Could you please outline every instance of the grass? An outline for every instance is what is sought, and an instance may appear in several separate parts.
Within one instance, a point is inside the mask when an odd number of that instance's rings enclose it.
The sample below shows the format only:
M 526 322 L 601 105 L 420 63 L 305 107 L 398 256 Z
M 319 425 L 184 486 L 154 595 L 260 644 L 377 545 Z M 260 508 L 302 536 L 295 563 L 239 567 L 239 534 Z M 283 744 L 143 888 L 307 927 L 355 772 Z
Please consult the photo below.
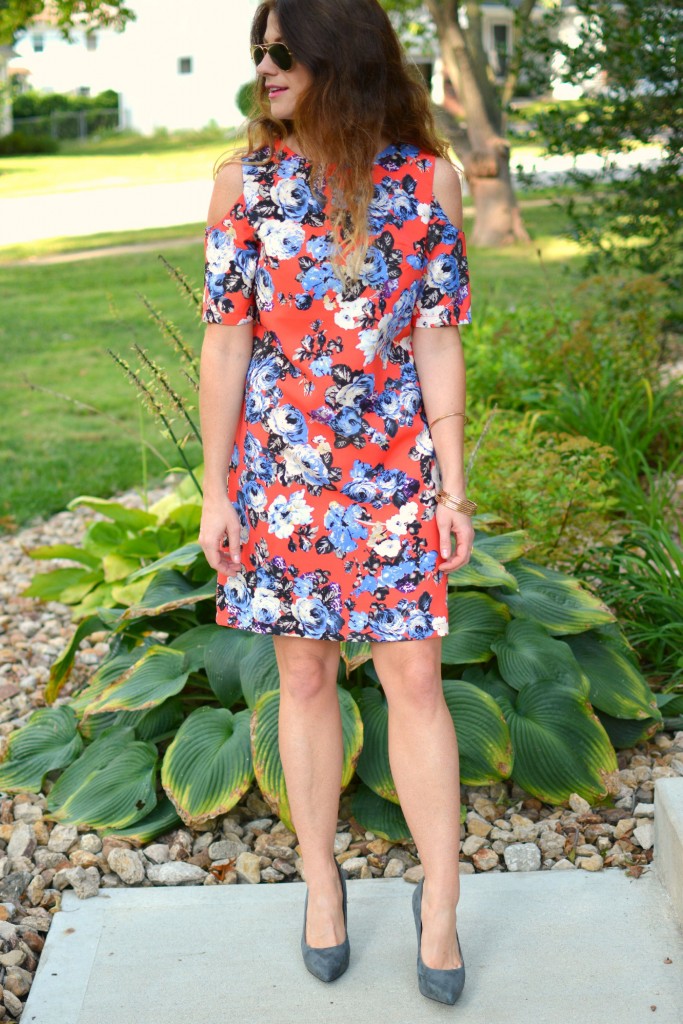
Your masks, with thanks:
M 16 198 L 22 196 L 94 189 L 202 179 L 210 180 L 216 160 L 241 143 L 233 130 L 216 129 L 199 132 L 160 133 L 150 138 L 124 134 L 111 136 L 100 141 L 67 145 L 56 155 L 0 157 L 0 198 Z M 523 151 L 541 155 L 542 147 L 536 143 L 532 145 L 521 143 L 512 150 L 512 167 Z
M 196 312 L 178 293 L 157 258 L 156 251 L 164 253 L 164 232 L 145 232 L 145 237 L 159 240 L 158 250 L 50 265 L 0 267 L 0 471 L 0 528 L 10 529 L 61 510 L 71 498 L 83 492 L 103 496 L 137 485 L 142 480 L 138 401 L 130 385 L 107 353 L 108 347 L 130 358 L 130 345 L 136 340 L 166 367 L 178 365 L 139 299 L 140 292 L 179 326 L 188 342 L 199 351 L 203 330 Z M 550 295 L 566 288 L 578 277 L 579 255 L 576 245 L 559 237 L 564 225 L 561 212 L 552 207 L 533 207 L 525 218 L 535 243 L 502 250 L 470 251 L 475 316 L 483 317 L 488 307 L 547 302 Z M 165 252 L 166 257 L 199 285 L 203 267 L 201 225 L 192 242 Z M 147 437 L 174 466 L 178 456 L 145 411 L 143 423 Z M 116 425 L 96 413 L 26 386 L 28 381 L 94 406 L 118 421 Z M 164 463 L 150 454 L 149 471 L 152 483 L 165 473 Z M 190 458 L 200 461 L 197 445 Z

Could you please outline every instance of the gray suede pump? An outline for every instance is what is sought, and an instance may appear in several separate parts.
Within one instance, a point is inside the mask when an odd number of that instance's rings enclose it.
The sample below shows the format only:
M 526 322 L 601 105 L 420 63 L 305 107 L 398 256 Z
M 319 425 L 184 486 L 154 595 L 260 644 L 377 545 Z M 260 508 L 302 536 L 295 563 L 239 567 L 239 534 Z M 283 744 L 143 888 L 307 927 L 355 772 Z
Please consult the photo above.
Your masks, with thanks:
M 322 981 L 329 982 L 334 980 L 344 973 L 348 966 L 350 957 L 350 947 L 348 931 L 343 941 L 337 945 L 325 947 L 311 947 L 306 941 L 306 921 L 308 898 L 308 891 L 305 900 L 304 923 L 301 941 L 301 947 L 304 961 L 308 970 Z M 347 872 L 343 871 L 335 859 L 341 882 L 343 911 L 345 928 L 347 925 L 347 901 L 346 882 Z
M 462 963 L 461 967 L 450 969 L 437 969 L 426 966 L 422 960 L 421 953 L 421 940 L 422 930 L 421 909 L 424 879 L 423 877 L 413 893 L 412 901 L 417 933 L 418 950 L 417 955 L 417 973 L 420 992 L 425 996 L 443 1003 L 454 1004 L 460 995 L 465 984 L 465 966 L 456 927 L 456 938 L 459 953 Z

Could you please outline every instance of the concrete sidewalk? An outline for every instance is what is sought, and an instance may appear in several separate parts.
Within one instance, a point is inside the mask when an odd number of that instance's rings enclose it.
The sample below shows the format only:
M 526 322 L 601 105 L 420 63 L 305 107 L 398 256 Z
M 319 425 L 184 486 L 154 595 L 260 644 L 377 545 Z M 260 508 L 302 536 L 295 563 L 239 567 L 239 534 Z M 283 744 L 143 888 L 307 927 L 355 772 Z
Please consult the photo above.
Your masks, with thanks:
M 166 1024 L 177 1019 L 204 1022 L 265 1020 L 285 1024 L 346 1024 L 358 1018 L 380 1024 L 412 1024 L 457 1018 L 463 1024 L 610 1024 L 680 1024 L 683 1019 L 683 930 L 659 868 L 650 867 L 637 879 L 614 867 L 594 874 L 581 870 L 463 875 L 457 923 L 467 972 L 465 990 L 454 1008 L 426 999 L 418 991 L 416 976 L 416 938 L 411 905 L 413 886 L 398 878 L 348 881 L 348 920 L 352 959 L 345 975 L 328 985 L 306 972 L 300 950 L 305 885 L 293 884 L 107 890 L 87 902 L 65 892 L 63 910 L 55 916 L 22 1019 L 29 1024 L 97 1024 L 114 1019 L 140 1024 Z M 667 779 L 668 810 L 661 815 L 664 828 L 672 808 L 683 811 L 683 779 Z M 673 838 L 666 856 L 680 859 L 670 867 L 683 876 L 683 850 Z
M 206 178 L 182 182 L 97 188 L 4 198 L 0 195 L 0 247 L 29 243 L 40 239 L 83 236 L 102 233 L 128 231 L 203 223 L 206 217 L 212 186 L 209 169 Z M 537 173 L 539 184 L 550 185 L 561 182 L 572 167 L 594 174 L 598 173 L 603 161 L 594 154 L 584 154 L 574 159 L 564 156 L 541 157 L 524 154 L 518 158 L 513 157 L 513 178 L 518 179 L 518 167 L 525 173 Z M 647 146 L 630 153 L 614 155 L 622 174 L 627 175 L 634 164 L 641 162 L 654 166 L 662 156 L 659 146 Z

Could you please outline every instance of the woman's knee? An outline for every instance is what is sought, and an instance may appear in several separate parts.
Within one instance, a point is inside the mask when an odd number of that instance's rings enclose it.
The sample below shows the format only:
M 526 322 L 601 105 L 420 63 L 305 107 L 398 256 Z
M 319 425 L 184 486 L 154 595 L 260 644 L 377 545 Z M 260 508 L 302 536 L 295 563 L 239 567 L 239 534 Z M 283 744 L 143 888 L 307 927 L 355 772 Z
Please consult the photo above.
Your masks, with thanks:
M 324 693 L 335 689 L 337 679 L 339 659 L 339 650 L 332 651 L 324 648 L 318 648 L 315 641 L 300 640 L 299 644 L 296 637 L 293 643 L 276 643 L 276 654 L 280 677 L 281 693 L 283 697 L 301 701 L 314 700 Z
M 426 648 L 415 650 L 411 645 L 409 650 L 396 651 L 396 656 L 386 657 L 380 656 L 375 658 L 375 666 L 390 708 L 404 709 L 416 712 L 423 710 L 433 710 L 444 700 L 440 659 L 432 656 L 432 652 Z

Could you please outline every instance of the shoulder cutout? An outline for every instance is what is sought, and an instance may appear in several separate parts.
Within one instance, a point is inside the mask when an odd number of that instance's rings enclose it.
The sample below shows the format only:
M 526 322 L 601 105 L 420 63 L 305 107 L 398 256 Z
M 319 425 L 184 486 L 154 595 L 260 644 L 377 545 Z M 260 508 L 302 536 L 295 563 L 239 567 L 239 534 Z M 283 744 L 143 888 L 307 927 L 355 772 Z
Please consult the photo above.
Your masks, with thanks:
M 207 225 L 212 226 L 218 223 L 232 207 L 242 194 L 244 189 L 242 161 L 225 164 L 221 167 L 215 179 L 207 219 Z
M 450 162 L 440 157 L 435 158 L 434 194 L 439 203 L 455 227 L 462 228 L 463 222 L 462 188 L 460 174 Z

